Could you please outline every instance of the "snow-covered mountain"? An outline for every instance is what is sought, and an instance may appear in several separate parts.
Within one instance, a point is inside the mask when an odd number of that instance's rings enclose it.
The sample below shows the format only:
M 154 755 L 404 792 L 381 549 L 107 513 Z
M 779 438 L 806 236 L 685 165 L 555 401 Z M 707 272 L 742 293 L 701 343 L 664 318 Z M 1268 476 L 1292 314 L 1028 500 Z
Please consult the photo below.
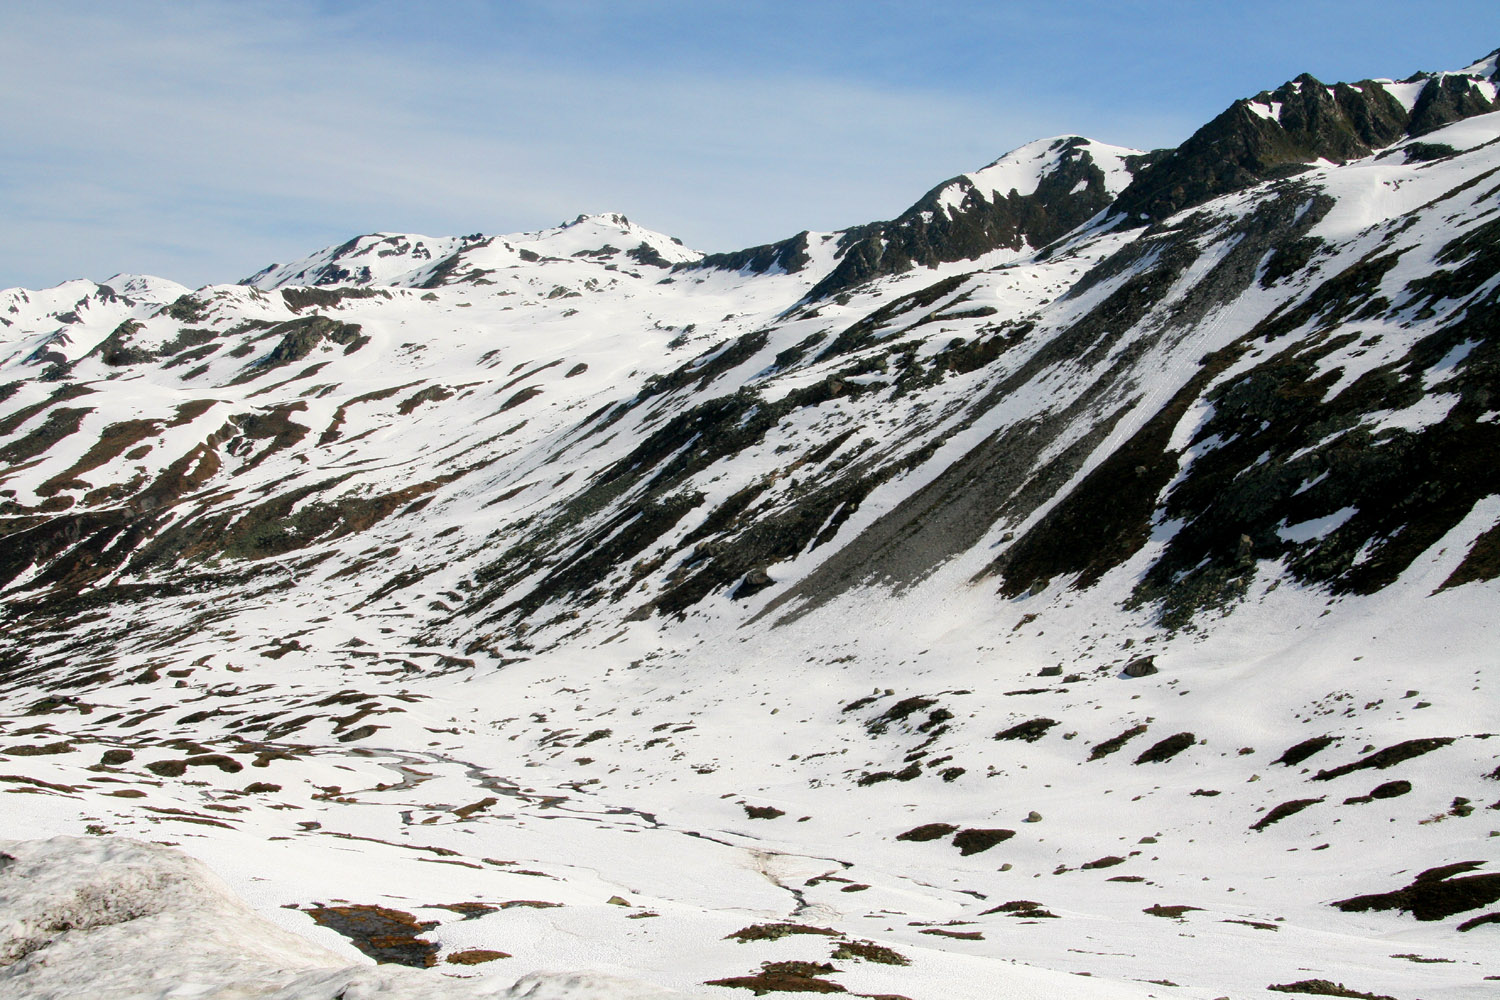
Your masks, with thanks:
M 479 234 L 458 238 L 436 238 L 404 234 L 374 234 L 360 237 L 283 266 L 271 265 L 240 283 L 265 290 L 285 287 L 347 285 L 428 288 L 457 283 L 485 283 L 487 275 L 526 263 L 579 260 L 611 270 L 667 267 L 700 259 L 702 254 L 685 249 L 678 240 L 636 226 L 620 214 L 584 215 L 553 229 L 502 237 L 489 237 Z
M 1458 72 L 1327 86 L 1307 76 L 1236 103 L 1176 149 L 1142 152 L 1059 136 L 938 185 L 892 220 L 720 254 L 597 214 L 535 234 L 365 235 L 285 265 L 193 291 L 155 277 L 0 292 L 0 837 L 111 834 L 168 842 L 219 871 L 259 916 L 238 911 L 185 860 L 118 840 L 21 843 L 0 864 L 0 899 L 31 914 L 83 889 L 54 872 L 130 870 L 120 906 L 214 912 L 234 926 L 280 928 L 221 981 L 248 997 L 417 988 L 347 968 L 366 957 L 424 968 L 457 995 L 659 995 L 616 978 L 515 978 L 559 967 L 709 995 L 727 990 L 1203 999 L 1294 993 L 1415 998 L 1491 996 L 1500 928 L 1495 624 L 1500 605 L 1500 71 L 1496 53 Z M 29 997 L 81 989 L 76 967 L 47 971 L 47 955 L 86 954 L 91 945 L 0 911 L 0 992 Z M 160 986 L 159 996 L 195 996 L 213 962 Z M 102 955 L 132 931 L 113 919 L 90 925 Z

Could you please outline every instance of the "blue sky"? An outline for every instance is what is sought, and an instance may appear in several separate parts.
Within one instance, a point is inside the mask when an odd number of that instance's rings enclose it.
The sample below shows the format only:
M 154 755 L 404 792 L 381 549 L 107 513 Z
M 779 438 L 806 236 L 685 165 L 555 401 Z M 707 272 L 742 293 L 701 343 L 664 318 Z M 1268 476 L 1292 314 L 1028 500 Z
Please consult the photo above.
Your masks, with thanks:
M 804 228 L 829 230 L 896 214 L 933 185 L 1039 136 L 1075 133 L 1138 148 L 1176 144 L 1229 103 L 1307 71 L 1328 82 L 1460 67 L 1500 45 L 1500 5 L 1487 2 L 1145 2 L 1141 0 L 1025 2 L 717 2 L 713 0 L 449 0 L 442 4 L 339 0 L 201 0 L 185 3 L 6 0 L 0 11 L 0 283 L 36 287 L 123 271 L 157 273 L 192 285 L 231 280 L 362 232 L 490 233 L 542 228 L 582 212 L 617 211 L 705 250 L 728 250 L 782 238 Z

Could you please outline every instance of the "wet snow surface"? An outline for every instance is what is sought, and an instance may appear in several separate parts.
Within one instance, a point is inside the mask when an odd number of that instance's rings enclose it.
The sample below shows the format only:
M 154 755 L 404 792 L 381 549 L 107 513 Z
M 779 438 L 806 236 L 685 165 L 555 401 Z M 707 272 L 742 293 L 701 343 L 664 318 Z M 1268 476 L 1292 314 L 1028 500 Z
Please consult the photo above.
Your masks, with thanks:
M 1455 153 L 1412 162 L 1390 151 L 1227 195 L 1146 230 L 1102 216 L 1041 255 L 994 254 L 883 278 L 813 307 L 799 300 L 837 264 L 837 234 L 811 234 L 803 270 L 759 275 L 692 266 L 702 255 L 614 215 L 516 237 L 371 235 L 230 285 L 194 290 L 140 275 L 0 294 L 0 600 L 0 853 L 0 997 L 735 997 L 747 989 L 929 998 L 1286 996 L 1267 988 L 1321 980 L 1400 1000 L 1494 996 L 1500 960 L 1500 800 L 1493 548 L 1500 505 L 1481 462 L 1453 474 L 1470 492 L 1415 495 L 1397 527 L 1354 487 L 1389 450 L 1491 440 L 1497 405 L 1477 381 L 1495 360 L 1494 220 L 1500 209 L 1500 116 L 1492 112 L 1421 137 Z M 991 192 L 1023 191 L 1045 140 L 966 177 Z M 1200 543 L 1216 495 L 1256 510 L 1223 546 Z M 1258 385 L 1284 369 L 1299 373 L 1260 418 Z M 1115 191 L 1125 151 L 1089 145 Z M 1351 476 L 1343 440 L 1370 463 Z M 1300 415 L 1283 438 L 1274 413 Z

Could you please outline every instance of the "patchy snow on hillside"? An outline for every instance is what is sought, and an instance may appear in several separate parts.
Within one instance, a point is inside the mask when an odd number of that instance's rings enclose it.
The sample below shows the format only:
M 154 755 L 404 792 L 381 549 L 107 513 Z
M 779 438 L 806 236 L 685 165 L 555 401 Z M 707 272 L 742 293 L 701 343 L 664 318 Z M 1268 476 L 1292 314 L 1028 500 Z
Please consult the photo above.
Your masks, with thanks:
M 1495 479 L 1500 115 L 1491 111 L 1339 165 L 1327 159 L 1222 191 L 1141 227 L 1101 212 L 1039 250 L 981 232 L 815 299 L 813 289 L 859 250 L 847 233 L 807 234 L 803 267 L 692 267 L 703 255 L 612 214 L 513 236 L 366 235 L 234 284 L 191 290 L 139 275 L 0 293 L 0 837 L 0 996 L 651 998 L 829 991 L 871 997 L 1267 998 L 1326 987 L 1400 1000 L 1488 998 L 1499 975 L 1495 659 L 1500 482 Z M 1067 137 L 1030 144 L 938 191 L 942 206 L 1036 191 L 1068 155 L 1088 156 L 1117 195 L 1131 151 Z
M 1034 194 L 1043 179 L 1057 170 L 1063 158 L 1085 154 L 1104 174 L 1106 191 L 1115 195 L 1129 183 L 1130 174 L 1124 163 L 1127 157 L 1141 155 L 1141 151 L 1116 146 L 1072 136 L 1059 136 L 1033 141 L 1007 153 L 992 163 L 974 172 L 965 174 L 938 195 L 938 204 L 949 211 L 956 210 L 971 191 L 991 201 L 1013 195 L 1026 196 Z

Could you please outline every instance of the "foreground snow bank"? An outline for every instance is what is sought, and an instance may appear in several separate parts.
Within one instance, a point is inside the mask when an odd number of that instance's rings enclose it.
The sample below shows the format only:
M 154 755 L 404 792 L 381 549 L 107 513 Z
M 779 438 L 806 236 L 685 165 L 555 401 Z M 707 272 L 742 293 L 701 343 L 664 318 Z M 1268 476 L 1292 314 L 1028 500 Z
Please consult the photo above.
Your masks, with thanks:
M 529 1000 L 654 1000 L 679 995 L 642 983 L 590 973 L 531 973 L 509 987 L 493 981 L 451 979 L 440 973 L 388 966 L 349 966 L 339 956 L 259 917 L 199 862 L 175 850 L 130 839 L 57 837 L 45 840 L 0 842 L 0 996 L 13 1000 L 191 998 L 294 1000 L 440 1000 L 485 997 L 520 997 Z

